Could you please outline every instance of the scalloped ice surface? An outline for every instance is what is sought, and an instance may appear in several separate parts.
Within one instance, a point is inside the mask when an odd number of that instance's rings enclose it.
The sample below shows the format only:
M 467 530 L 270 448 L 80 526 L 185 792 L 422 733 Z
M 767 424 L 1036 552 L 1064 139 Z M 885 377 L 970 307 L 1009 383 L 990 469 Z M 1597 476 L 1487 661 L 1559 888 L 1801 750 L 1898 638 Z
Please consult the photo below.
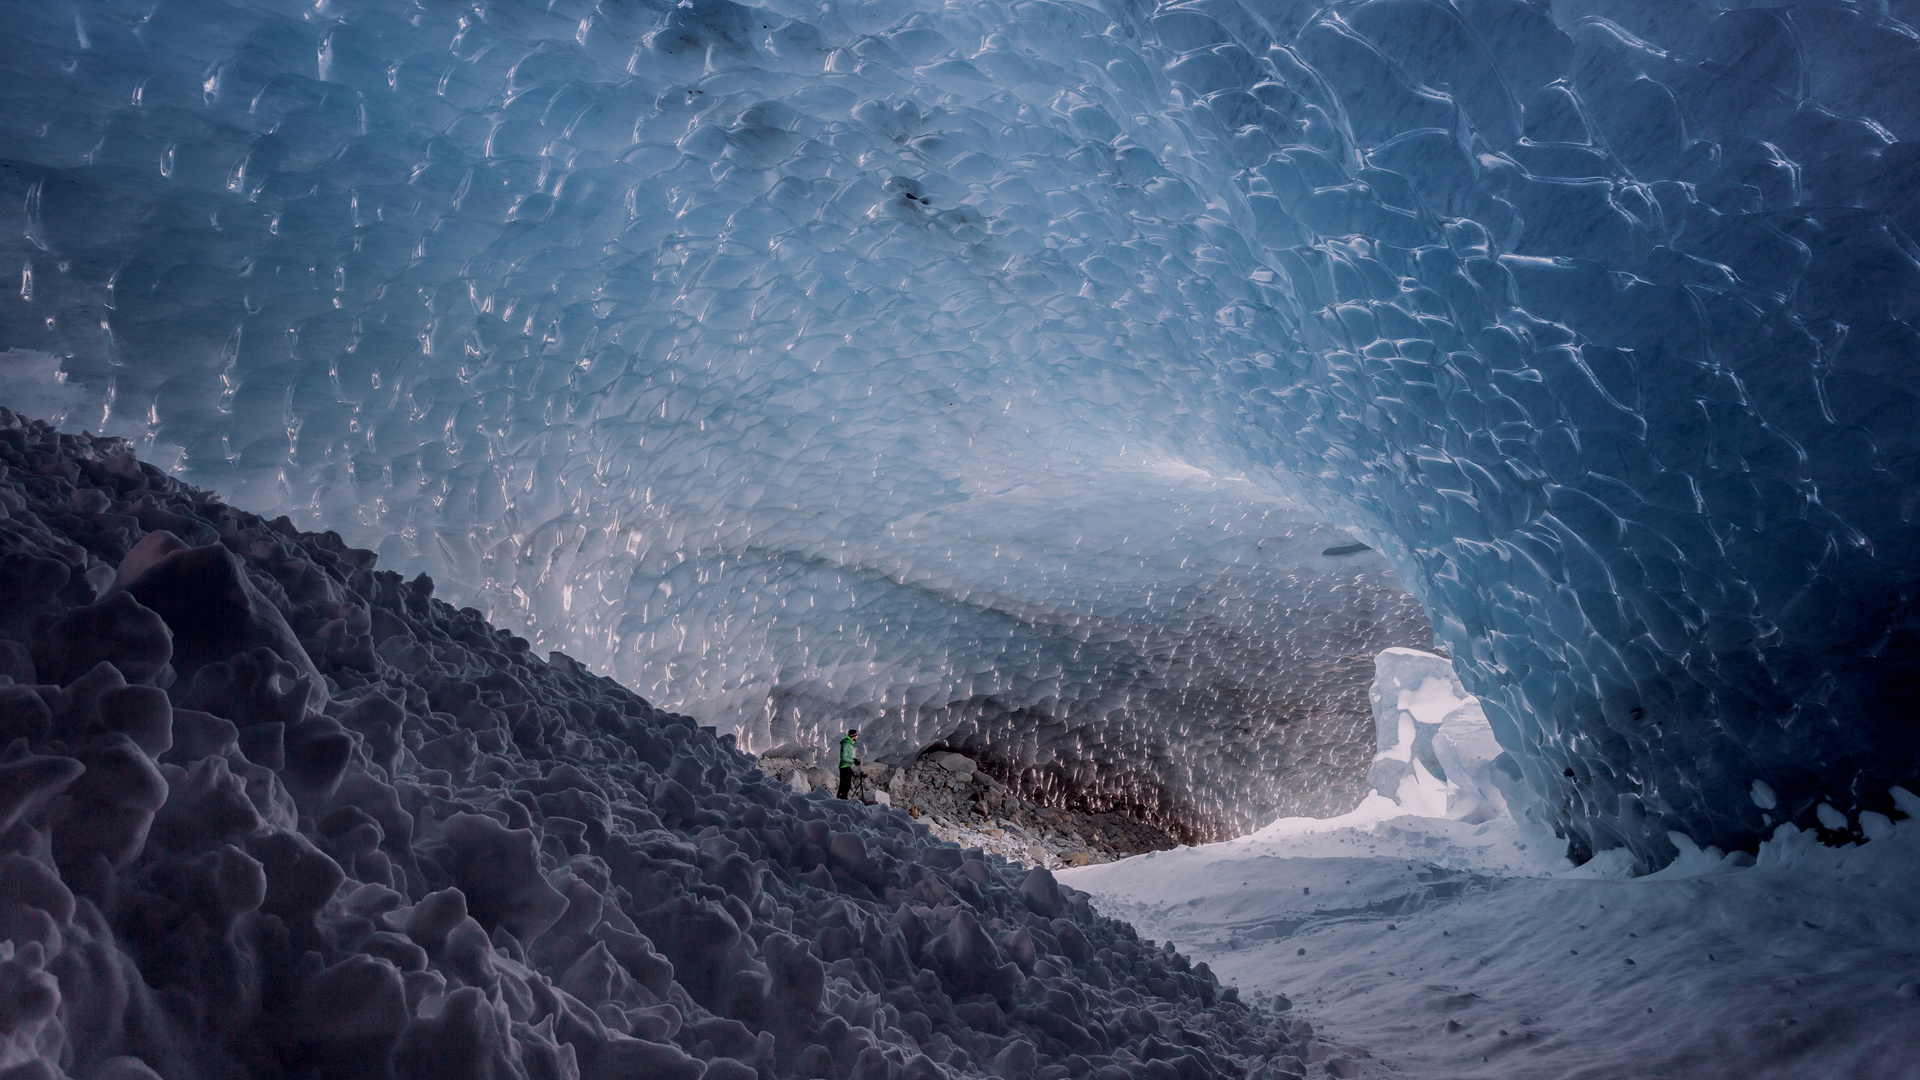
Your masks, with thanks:
M 1718 8 L 1698 0 L 1375 0 L 1369 3 L 835 4 L 196 2 L 31 5 L 11 13 L 0 152 L 21 299 L 4 305 L 12 393 L 130 437 L 240 500 L 325 524 L 671 705 L 708 712 L 760 747 L 860 719 L 897 752 L 945 736 L 1048 787 L 1101 782 L 1110 796 L 1220 830 L 1245 826 L 1293 797 L 1271 775 L 1299 745 L 1317 782 L 1365 768 L 1365 680 L 1340 659 L 1417 637 L 1384 569 L 1416 595 L 1519 770 L 1553 808 L 1576 853 L 1625 845 L 1650 864 L 1672 856 L 1667 830 L 1749 847 L 1768 818 L 1875 806 L 1916 767 L 1914 607 L 1920 199 L 1920 51 L 1914 2 Z M 1322 559 L 1329 521 L 1381 551 L 1360 575 Z

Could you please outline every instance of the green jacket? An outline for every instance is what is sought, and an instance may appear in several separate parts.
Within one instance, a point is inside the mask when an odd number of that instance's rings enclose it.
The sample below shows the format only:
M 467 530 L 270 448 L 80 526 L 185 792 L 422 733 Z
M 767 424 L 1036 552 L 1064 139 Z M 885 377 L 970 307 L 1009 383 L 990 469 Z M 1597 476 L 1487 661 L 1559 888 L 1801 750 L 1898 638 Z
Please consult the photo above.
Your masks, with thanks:
M 856 739 L 852 736 L 843 736 L 840 746 L 839 764 L 841 768 L 850 768 L 855 766 L 857 762 L 856 755 Z

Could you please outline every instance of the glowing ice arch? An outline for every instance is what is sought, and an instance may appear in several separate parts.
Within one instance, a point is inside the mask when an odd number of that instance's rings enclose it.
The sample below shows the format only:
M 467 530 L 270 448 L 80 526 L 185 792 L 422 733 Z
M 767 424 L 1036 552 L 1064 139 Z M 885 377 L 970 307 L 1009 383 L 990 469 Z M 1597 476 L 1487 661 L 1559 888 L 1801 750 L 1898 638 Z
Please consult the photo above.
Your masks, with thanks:
M 1129 518 L 1164 518 L 1168 543 L 1195 542 L 1216 506 L 1185 503 L 1184 483 L 1245 487 L 1248 522 L 1290 499 L 1369 538 L 1417 593 L 1524 775 L 1550 799 L 1575 843 L 1666 857 L 1669 827 L 1730 846 L 1769 824 L 1744 793 L 1764 777 L 1792 815 L 1823 799 L 1858 807 L 1915 769 L 1916 732 L 1900 718 L 1914 675 L 1915 223 L 1916 43 L 1900 4 L 1728 10 L 1666 0 L 1190 4 L 479 4 L 323 3 L 81 4 L 16 11 L 0 132 L 23 302 L 7 304 L 5 344 L 52 356 L 91 397 L 68 418 L 180 447 L 188 471 L 244 500 L 353 530 L 501 616 L 657 692 L 725 655 L 705 700 L 750 703 L 761 680 L 924 706 L 952 689 L 916 620 L 913 678 L 854 651 L 817 664 L 795 643 L 762 635 L 765 595 L 841 597 L 889 632 L 908 611 L 950 611 L 957 642 L 1005 613 L 952 599 L 989 591 L 1053 616 L 1115 603 L 1139 626 L 1181 637 L 1189 608 L 1151 591 L 1167 564 L 1048 574 L 1085 556 L 1050 539 L 982 558 L 964 538 L 1047 517 L 1025 510 L 944 543 L 939 518 L 990 493 L 1040 509 L 1082 483 L 1115 504 L 1090 531 L 1107 546 Z M 1295 639 L 1277 610 L 1245 616 L 1219 681 L 1260 677 L 1236 658 Z M 1224 804 L 1259 786 L 1245 763 L 1205 775 Z M 1059 668 L 1087 687 L 1113 684 L 1085 651 Z M 1164 460 L 1222 479 L 1152 479 Z

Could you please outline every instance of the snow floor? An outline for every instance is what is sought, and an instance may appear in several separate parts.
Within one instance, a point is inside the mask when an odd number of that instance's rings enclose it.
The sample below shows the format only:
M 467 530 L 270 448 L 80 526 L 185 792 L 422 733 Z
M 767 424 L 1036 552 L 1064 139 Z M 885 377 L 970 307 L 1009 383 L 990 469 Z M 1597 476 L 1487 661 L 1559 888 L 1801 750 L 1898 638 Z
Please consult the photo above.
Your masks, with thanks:
M 1361 1075 L 1422 1080 L 1577 1078 L 1612 1080 L 1793 1077 L 1920 1078 L 1920 799 L 1896 790 L 1908 820 L 1874 820 L 1867 844 L 1836 850 L 1787 824 L 1753 857 L 1693 849 L 1662 872 L 1631 879 L 1606 855 L 1576 869 L 1549 835 L 1531 834 L 1504 814 L 1481 825 L 1445 819 L 1445 786 L 1423 774 L 1397 802 L 1374 794 L 1344 818 L 1282 820 L 1244 838 L 1057 873 L 1060 881 L 1093 894 L 1097 907 L 1203 962 L 1255 1003 L 1282 994 L 1329 1046 L 1365 1048 Z

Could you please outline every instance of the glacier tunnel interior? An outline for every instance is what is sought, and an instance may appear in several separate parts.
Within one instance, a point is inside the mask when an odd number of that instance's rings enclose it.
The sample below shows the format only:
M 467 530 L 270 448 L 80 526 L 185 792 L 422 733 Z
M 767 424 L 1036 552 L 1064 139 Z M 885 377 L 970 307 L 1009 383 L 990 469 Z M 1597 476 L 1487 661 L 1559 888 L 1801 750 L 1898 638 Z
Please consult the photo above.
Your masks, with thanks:
M 1031 785 L 1218 835 L 1357 798 L 1371 729 L 1363 701 L 1370 655 L 1394 644 L 1444 649 L 1575 854 L 1626 846 L 1648 867 L 1672 857 L 1671 830 L 1733 849 L 1824 802 L 1856 813 L 1916 774 L 1920 464 L 1920 4 L 1638 0 L 731 2 L 727 0 L 8 0 L 0 90 L 0 243 L 10 283 L 0 309 L 0 404 L 107 435 L 239 505 L 340 534 L 464 603 L 762 751 L 859 723 L 881 757 L 952 744 Z

